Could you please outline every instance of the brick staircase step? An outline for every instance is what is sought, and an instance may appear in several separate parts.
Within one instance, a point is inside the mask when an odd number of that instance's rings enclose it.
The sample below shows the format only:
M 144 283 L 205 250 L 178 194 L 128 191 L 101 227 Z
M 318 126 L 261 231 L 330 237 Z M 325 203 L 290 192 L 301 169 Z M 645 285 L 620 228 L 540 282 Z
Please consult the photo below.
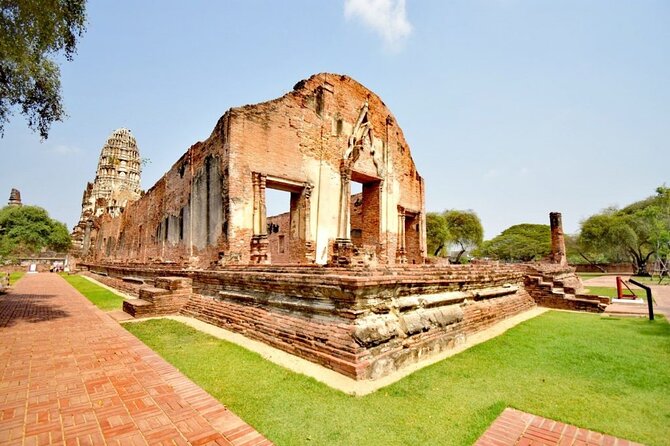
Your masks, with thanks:
M 139 298 L 153 303 L 157 297 L 158 297 L 170 294 L 170 291 L 166 289 L 153 287 L 144 287 L 139 289 Z
M 128 299 L 123 301 L 123 311 L 135 317 L 150 314 L 153 310 L 153 304 L 144 300 L 140 299 Z

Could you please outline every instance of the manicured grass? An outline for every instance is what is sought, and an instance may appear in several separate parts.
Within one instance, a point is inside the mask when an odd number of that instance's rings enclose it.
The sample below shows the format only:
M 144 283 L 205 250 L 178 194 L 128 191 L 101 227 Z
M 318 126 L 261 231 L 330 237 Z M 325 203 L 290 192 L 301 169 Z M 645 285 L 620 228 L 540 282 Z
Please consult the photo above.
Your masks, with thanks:
M 659 285 L 659 277 L 657 274 L 654 278 L 646 276 L 633 276 L 632 279 L 644 284 L 649 285 L 653 285 L 670 286 L 670 279 L 665 275 Z
M 60 275 L 82 294 L 90 300 L 95 305 L 99 308 L 105 311 L 117 310 L 122 308 L 124 298 L 92 282 L 81 276 L 64 273 Z
M 25 273 L 23 272 L 13 272 L 11 274 L 10 272 L 9 282 L 10 287 L 12 285 L 22 277 Z
M 617 289 L 613 287 L 606 287 L 588 286 L 588 290 L 586 294 L 596 295 L 617 298 Z M 633 289 L 634 294 L 646 300 L 646 291 L 635 286 L 631 286 L 632 291 Z M 624 287 L 624 294 L 630 294 L 630 291 Z
M 296 374 L 264 360 L 256 354 L 171 320 L 154 320 L 123 325 L 206 390 L 278 445 L 415 445 L 419 444 L 470 445 L 477 439 L 506 406 L 651 445 L 667 444 L 670 432 L 670 326 L 662 317 L 658 320 L 602 318 L 596 315 L 561 312 L 550 312 L 513 328 L 499 337 L 419 371 L 396 383 L 365 397 L 350 397 L 303 375 Z

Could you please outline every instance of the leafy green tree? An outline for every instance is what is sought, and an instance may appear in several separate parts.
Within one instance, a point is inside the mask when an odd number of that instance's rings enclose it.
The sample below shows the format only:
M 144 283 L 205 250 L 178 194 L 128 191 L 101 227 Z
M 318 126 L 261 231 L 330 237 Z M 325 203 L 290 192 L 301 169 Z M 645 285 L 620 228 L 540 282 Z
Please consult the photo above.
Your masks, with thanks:
M 450 246 L 457 246 L 459 251 L 453 262 L 460 263 L 462 256 L 469 250 L 475 249 L 481 245 L 483 238 L 483 229 L 480 219 L 474 211 L 470 210 L 448 210 L 441 213 L 428 212 L 426 221 L 428 250 L 435 256 L 439 256 L 446 257 Z
M 71 241 L 66 226 L 62 223 L 52 219 L 44 209 L 34 206 L 24 206 L 18 207 L 8 206 L 0 209 L 0 258 L 26 254 L 35 254 L 46 248 L 56 251 L 64 251 L 70 249 Z
M 446 256 L 448 251 L 444 248 L 448 245 L 450 239 L 450 235 L 446 220 L 444 219 L 442 214 L 433 212 L 428 212 L 426 215 L 426 231 L 428 252 L 435 256 Z
M 85 29 L 85 0 L 0 0 L 0 136 L 14 109 L 18 107 L 27 120 L 30 128 L 46 140 L 52 121 L 62 121 L 65 114 L 62 104 L 59 67 L 54 59 L 61 52 L 67 60 L 71 60 L 76 51 L 77 39 L 82 36 Z
M 484 256 L 492 257 L 500 260 L 514 262 L 526 262 L 539 259 L 548 255 L 551 251 L 551 231 L 549 225 L 535 224 L 518 224 L 508 228 L 491 240 L 484 242 L 478 254 Z
M 444 212 L 443 217 L 446 222 L 450 235 L 449 239 L 450 243 L 457 246 L 459 251 L 453 263 L 460 263 L 461 258 L 466 251 L 478 248 L 483 243 L 483 228 L 480 219 L 474 211 L 470 210 L 463 211 L 459 210 L 449 210 Z
M 647 264 L 651 256 L 658 252 L 662 255 L 670 238 L 670 188 L 663 186 L 656 189 L 657 195 L 636 202 L 620 210 L 609 208 L 582 221 L 578 243 L 584 258 L 590 257 L 606 262 L 616 262 L 631 261 L 637 275 L 647 274 Z

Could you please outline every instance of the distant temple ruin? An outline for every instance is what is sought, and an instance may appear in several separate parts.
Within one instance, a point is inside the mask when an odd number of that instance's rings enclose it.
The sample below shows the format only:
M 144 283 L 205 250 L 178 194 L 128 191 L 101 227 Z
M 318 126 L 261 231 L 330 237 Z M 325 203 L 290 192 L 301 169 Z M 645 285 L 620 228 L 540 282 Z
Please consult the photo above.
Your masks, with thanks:
M 97 178 L 84 195 L 81 220 L 74 233 L 81 241 L 79 266 L 99 280 L 137 297 L 124 301 L 123 310 L 136 317 L 175 314 L 190 316 L 253 338 L 358 380 L 380 378 L 464 342 L 468 336 L 537 305 L 597 312 L 603 311 L 605 298 L 578 294 L 582 284 L 566 262 L 559 217 L 552 217 L 552 263 L 512 265 L 484 262 L 467 265 L 430 265 L 426 260 L 424 185 L 396 119 L 378 96 L 346 75 L 318 74 L 296 84 L 292 92 L 274 100 L 227 110 L 207 140 L 194 144 L 146 194 L 139 198 L 139 164 L 135 165 L 138 182 L 135 187 L 126 186 L 125 201 L 112 193 L 119 186 L 121 159 L 117 151 L 112 163 L 103 148 Z M 267 189 L 287 191 L 289 212 L 267 216 Z M 352 182 L 361 184 L 353 194 Z
M 7 206 L 22 206 L 21 195 L 19 190 L 14 188 L 10 190 L 10 194 L 9 199 Z
M 82 201 L 82 210 L 79 222 L 74 228 L 72 233 L 73 247 L 80 256 L 86 256 L 90 248 L 91 236 L 96 233 L 98 220 L 103 214 L 112 217 L 118 217 L 128 204 L 138 199 L 141 195 L 140 183 L 141 169 L 141 161 L 136 141 L 129 129 L 121 128 L 114 131 L 109 137 L 100 154 L 95 179 L 92 183 L 88 182 L 84 191 Z

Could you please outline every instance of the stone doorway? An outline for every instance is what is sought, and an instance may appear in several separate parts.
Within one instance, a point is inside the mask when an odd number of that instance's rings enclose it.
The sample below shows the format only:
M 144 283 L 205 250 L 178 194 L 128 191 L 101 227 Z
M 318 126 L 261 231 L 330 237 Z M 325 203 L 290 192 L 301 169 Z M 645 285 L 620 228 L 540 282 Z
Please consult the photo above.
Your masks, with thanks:
M 254 173 L 254 233 L 251 244 L 251 258 L 253 263 L 276 264 L 289 264 L 312 263 L 314 259 L 314 252 L 309 225 L 310 221 L 310 198 L 312 187 L 309 183 L 305 183 L 283 178 Z M 267 212 L 268 195 L 274 200 L 288 198 L 289 203 L 288 211 L 268 217 Z
M 377 254 L 380 248 L 381 228 L 381 179 L 352 171 L 351 180 L 350 219 L 350 232 L 351 242 L 358 251 L 362 251 L 369 254 Z

